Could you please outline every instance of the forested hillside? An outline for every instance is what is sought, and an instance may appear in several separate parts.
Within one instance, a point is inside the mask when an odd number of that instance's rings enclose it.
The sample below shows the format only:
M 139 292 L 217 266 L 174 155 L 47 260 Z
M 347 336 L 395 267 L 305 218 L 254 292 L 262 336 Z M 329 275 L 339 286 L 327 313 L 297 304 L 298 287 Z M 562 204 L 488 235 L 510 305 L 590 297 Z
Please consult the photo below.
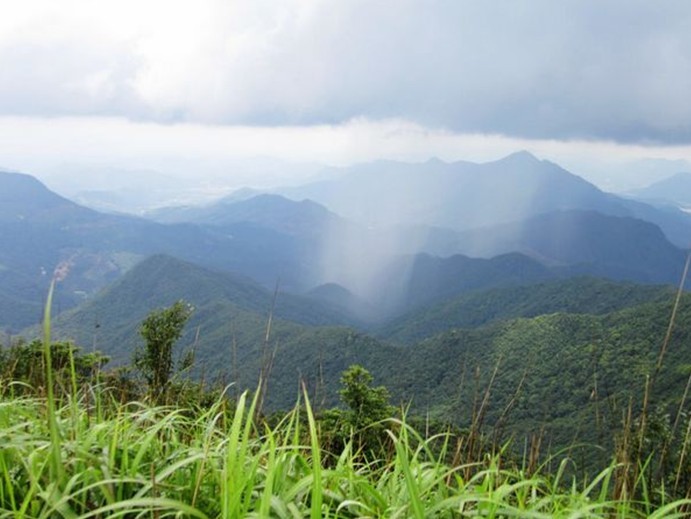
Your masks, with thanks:
M 267 377 L 266 410 L 290 408 L 303 381 L 319 407 L 336 405 L 340 374 L 351 364 L 361 364 L 375 375 L 377 382 L 389 388 L 394 404 L 406 406 L 415 414 L 423 414 L 462 427 L 474 421 L 482 407 L 483 427 L 503 438 L 540 434 L 556 448 L 577 441 L 608 444 L 621 427 L 621 416 L 632 403 L 634 412 L 641 407 L 647 377 L 654 377 L 649 404 L 664 413 L 678 403 L 691 370 L 691 351 L 684 346 L 691 333 L 691 298 L 683 296 L 675 326 L 658 374 L 656 369 L 675 294 L 670 287 L 641 286 L 582 278 L 477 291 L 392 321 L 372 335 L 357 329 L 358 323 L 324 302 L 282 293 L 275 295 L 249 280 L 211 271 L 165 256 L 155 256 L 136 267 L 119 282 L 84 307 L 57 317 L 53 325 L 56 338 L 72 338 L 86 349 L 97 347 L 119 364 L 131 362 L 133 350 L 142 345 L 138 332 L 139 323 L 151 309 L 165 307 L 182 298 L 195 307 L 176 355 L 195 348 L 194 376 L 218 383 L 233 383 L 234 390 L 253 389 L 262 373 Z
M 558 279 L 531 285 L 521 285 L 472 291 L 397 317 L 377 329 L 377 335 L 392 341 L 409 345 L 452 328 L 474 328 L 493 322 L 522 317 L 533 317 L 550 313 L 604 314 L 648 302 L 667 302 L 673 299 L 674 291 L 670 286 L 647 286 L 621 282 L 613 282 L 591 277 L 578 277 L 562 280 Z

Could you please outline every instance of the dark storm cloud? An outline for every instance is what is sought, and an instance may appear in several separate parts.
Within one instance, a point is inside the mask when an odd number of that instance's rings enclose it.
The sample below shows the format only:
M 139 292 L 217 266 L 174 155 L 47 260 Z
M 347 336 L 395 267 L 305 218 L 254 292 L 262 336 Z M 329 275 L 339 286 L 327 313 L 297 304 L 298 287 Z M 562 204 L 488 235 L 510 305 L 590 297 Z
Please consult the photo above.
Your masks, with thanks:
M 349 32 L 332 27 L 322 35 L 328 42 L 317 47 L 343 49 L 330 62 L 341 66 L 330 75 L 334 79 L 322 103 L 314 105 L 305 116 L 343 118 L 355 115 L 374 117 L 404 116 L 425 124 L 444 126 L 456 131 L 500 133 L 524 137 L 613 139 L 623 141 L 655 140 L 676 142 L 691 141 L 691 106 L 686 100 L 691 89 L 691 21 L 691 5 L 680 3 L 593 2 L 438 2 L 435 9 L 419 9 L 419 3 L 400 4 L 396 17 L 387 17 L 384 9 L 371 13 L 363 8 L 345 27 L 358 28 Z M 298 64 L 299 76 L 309 78 L 310 60 Z
M 220 10 L 210 26 L 188 45 L 193 51 L 171 56 L 159 48 L 148 52 L 145 46 L 130 51 L 74 46 L 57 49 L 24 48 L 24 56 L 11 46 L 0 49 L 0 64 L 6 73 L 0 91 L 1 113 L 99 114 L 220 124 L 293 125 L 342 122 L 359 117 L 371 119 L 401 118 L 458 132 L 482 132 L 529 138 L 588 139 L 628 142 L 691 143 L 691 30 L 691 4 L 686 2 L 598 1 L 412 1 L 234 2 L 232 10 L 210 0 L 211 8 Z M 182 48 L 171 41 L 170 52 Z

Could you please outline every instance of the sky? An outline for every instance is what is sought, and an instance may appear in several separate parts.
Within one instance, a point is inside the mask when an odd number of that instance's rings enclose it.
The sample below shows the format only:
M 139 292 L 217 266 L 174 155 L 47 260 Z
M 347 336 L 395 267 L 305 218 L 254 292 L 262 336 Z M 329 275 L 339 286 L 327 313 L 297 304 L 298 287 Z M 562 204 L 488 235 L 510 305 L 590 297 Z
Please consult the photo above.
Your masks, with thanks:
M 161 173 L 202 179 L 226 175 L 237 185 L 290 182 L 301 178 L 301 163 L 343 165 L 380 158 L 423 162 L 433 156 L 448 160 L 490 161 L 522 148 L 558 163 L 607 189 L 630 189 L 691 166 L 691 5 L 687 1 L 591 0 L 482 0 L 98 0 L 3 0 L 0 29 L 0 166 L 48 177 L 72 175 L 88 181 L 88 169 L 155 170 Z M 238 172 L 232 165 L 251 157 L 275 158 L 295 164 L 284 172 Z M 302 176 L 312 175 L 312 168 L 304 168 Z

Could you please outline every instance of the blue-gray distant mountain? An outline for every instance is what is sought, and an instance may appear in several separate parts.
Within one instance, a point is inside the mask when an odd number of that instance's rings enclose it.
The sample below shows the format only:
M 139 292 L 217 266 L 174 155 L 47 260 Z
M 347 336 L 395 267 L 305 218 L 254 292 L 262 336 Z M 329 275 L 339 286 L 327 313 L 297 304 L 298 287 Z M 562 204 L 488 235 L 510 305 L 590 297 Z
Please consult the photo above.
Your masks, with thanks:
M 681 277 L 686 255 L 685 251 L 670 243 L 660 229 L 653 224 L 635 218 L 610 216 L 593 211 L 580 211 L 572 210 L 544 214 L 522 221 L 459 233 L 459 249 L 471 256 L 490 257 L 514 251 L 520 252 L 552 266 L 567 266 L 572 270 L 581 269 L 585 272 L 615 279 L 626 279 L 649 283 L 677 283 Z
M 667 212 L 604 192 L 588 182 L 551 162 L 538 159 L 526 152 L 518 152 L 498 161 L 480 164 L 465 162 L 446 163 L 436 159 L 417 164 L 381 161 L 344 168 L 334 179 L 297 187 L 281 189 L 280 193 L 295 199 L 309 198 L 323 204 L 340 215 L 369 225 L 382 226 L 409 224 L 464 230 L 518 221 L 549 212 L 577 209 L 596 211 L 607 215 L 636 217 L 650 221 L 661 227 L 669 239 L 680 246 L 686 246 L 691 241 L 691 217 L 681 212 Z
M 311 201 L 290 201 L 276 195 L 261 195 L 246 199 L 223 200 L 207 207 L 179 212 L 176 218 L 221 225 L 228 222 L 247 221 L 298 237 L 306 258 L 319 258 L 318 265 L 326 272 L 325 283 L 337 283 L 365 298 L 379 310 L 407 306 L 427 293 L 430 300 L 442 297 L 433 286 L 453 293 L 458 281 L 441 276 L 439 281 L 426 280 L 415 289 L 408 289 L 411 257 L 418 253 L 445 257 L 459 255 L 488 258 L 517 251 L 549 266 L 561 267 L 561 276 L 583 273 L 642 282 L 678 283 L 685 253 L 677 246 L 691 230 L 686 214 L 670 213 L 643 203 L 610 195 L 556 165 L 523 152 L 489 164 L 428 162 L 424 164 L 381 162 L 350 168 L 333 180 L 285 190 L 286 194 L 314 197 L 363 222 L 370 221 L 375 227 L 353 224 Z M 658 227 L 659 224 L 679 240 L 672 244 Z M 495 222 L 479 227 L 471 226 L 480 222 Z M 478 283 L 486 283 L 486 271 Z M 352 275 L 353 271 L 361 274 L 364 280 Z
M 511 253 L 488 259 L 480 259 L 459 255 L 443 258 L 422 254 L 409 257 L 402 257 L 392 262 L 381 282 L 378 299 L 375 306 L 384 311 L 384 315 L 389 316 L 434 303 L 464 293 L 496 287 L 529 284 L 554 278 L 559 275 L 538 261 L 518 253 Z
M 551 279 L 567 278 L 585 274 L 616 280 L 677 285 L 681 279 L 687 253 L 671 244 L 657 226 L 635 218 L 608 216 L 592 211 L 578 211 L 572 210 L 549 213 L 518 222 L 458 233 L 453 248 L 464 253 L 442 258 L 425 254 L 395 258 L 385 270 L 379 284 L 375 307 L 389 316 L 444 300 L 464 293 L 490 288 L 532 284 Z
M 94 221 L 98 216 L 97 212 L 78 205 L 62 197 L 47 189 L 43 184 L 33 177 L 25 174 L 9 172 L 0 172 L 0 223 L 6 224 L 24 221 L 28 219 L 35 223 L 61 223 L 68 224 Z
M 165 208 L 152 212 L 149 217 L 163 223 L 179 223 L 183 222 L 221 226 L 226 226 L 238 223 L 251 223 L 291 235 L 309 236 L 323 234 L 332 230 L 336 226 L 347 224 L 344 220 L 321 205 L 310 200 L 294 201 L 276 194 L 258 194 L 245 198 L 232 195 L 212 204 L 196 207 Z
M 647 201 L 654 204 L 669 204 L 684 208 L 691 208 L 691 173 L 687 172 L 681 172 L 654 183 L 644 188 L 634 190 L 626 194 L 643 201 Z
M 14 330 L 38 321 L 41 317 L 42 302 L 54 270 L 59 265 L 66 265 L 68 273 L 56 302 L 58 310 L 64 310 L 82 301 L 116 279 L 144 257 L 158 253 L 166 253 L 207 266 L 241 273 L 272 287 L 279 278 L 285 289 L 306 288 L 315 284 L 308 278 L 315 269 L 293 236 L 249 222 L 239 222 L 219 228 L 192 224 L 165 225 L 134 217 L 103 214 L 80 206 L 52 192 L 31 176 L 12 173 L 0 173 L 0 235 L 3 245 L 0 249 L 0 327 Z
M 363 298 L 357 296 L 344 287 L 335 283 L 326 283 L 310 289 L 305 295 L 315 301 L 322 301 L 334 308 L 343 310 L 346 314 L 358 319 L 363 324 L 368 324 L 376 320 L 381 317 L 382 313 L 379 309 Z

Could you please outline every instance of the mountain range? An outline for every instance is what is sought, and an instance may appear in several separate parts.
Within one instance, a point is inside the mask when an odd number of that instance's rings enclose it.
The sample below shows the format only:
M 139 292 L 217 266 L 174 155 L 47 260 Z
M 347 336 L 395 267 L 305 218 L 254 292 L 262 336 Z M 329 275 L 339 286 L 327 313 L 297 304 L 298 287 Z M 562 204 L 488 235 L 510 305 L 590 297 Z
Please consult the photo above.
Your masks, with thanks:
M 44 295 L 53 270 L 60 263 L 70 266 L 58 304 L 62 311 L 90 298 L 148 255 L 163 253 L 218 270 L 244 275 L 271 289 L 278 281 L 283 291 L 305 292 L 322 285 L 340 286 L 340 296 L 331 289 L 332 300 L 363 318 L 380 319 L 469 290 L 507 283 L 526 283 L 557 277 L 586 274 L 644 282 L 678 283 L 685 253 L 678 245 L 690 233 L 689 216 L 610 195 L 554 164 L 522 152 L 488 164 L 430 162 L 419 164 L 379 162 L 348 168 L 330 180 L 279 191 L 301 200 L 293 200 L 280 195 L 246 191 L 206 206 L 161 209 L 150 216 L 158 221 L 133 216 L 106 214 L 85 208 L 56 194 L 29 175 L 0 173 L 0 232 L 5 246 L 0 250 L 0 327 L 15 331 L 39 320 Z M 518 253 L 531 259 L 514 259 L 499 277 L 491 269 L 505 260 L 491 258 Z
M 246 193 L 200 208 L 170 208 L 154 214 L 160 221 L 185 221 L 221 226 L 240 221 L 249 221 L 293 236 L 303 244 L 303 250 L 321 269 L 319 282 L 339 284 L 380 309 L 380 316 L 408 306 L 406 298 L 419 292 L 405 286 L 420 253 L 447 258 L 455 255 L 488 258 L 517 251 L 551 267 L 563 267 L 560 275 L 587 274 L 646 282 L 677 283 L 682 273 L 684 250 L 690 240 L 691 218 L 677 209 L 655 207 L 606 193 L 555 164 L 539 160 L 524 151 L 485 165 L 462 162 L 448 164 L 437 160 L 421 164 L 379 162 L 346 168 L 333 173 L 331 180 L 276 191 L 295 199 L 293 204 L 277 195 Z M 318 206 L 311 199 L 319 201 L 342 216 Z
M 591 210 L 607 215 L 639 218 L 652 222 L 661 228 L 669 240 L 681 247 L 687 247 L 691 237 L 689 230 L 691 217 L 678 210 L 663 211 L 645 204 L 606 193 L 590 183 L 549 161 L 539 160 L 528 152 L 518 152 L 497 161 L 479 164 L 461 161 L 449 163 L 434 159 L 420 164 L 381 161 L 350 167 L 335 173 L 332 179 L 277 191 L 293 199 L 311 199 L 324 205 L 340 215 L 369 226 L 424 225 L 455 230 L 466 230 L 491 227 L 500 224 L 512 223 L 550 212 L 574 210 Z

